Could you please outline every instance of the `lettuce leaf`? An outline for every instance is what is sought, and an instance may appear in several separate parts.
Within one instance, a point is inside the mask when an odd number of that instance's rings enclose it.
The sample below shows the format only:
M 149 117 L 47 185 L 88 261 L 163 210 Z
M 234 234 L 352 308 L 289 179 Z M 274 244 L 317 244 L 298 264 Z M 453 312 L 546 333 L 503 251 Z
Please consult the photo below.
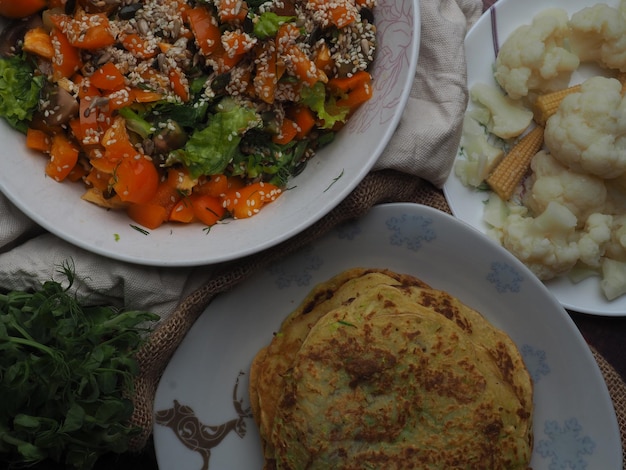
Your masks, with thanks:
M 265 12 L 254 19 L 256 20 L 253 27 L 253 34 L 260 39 L 264 39 L 276 36 L 278 30 L 281 25 L 295 19 L 293 16 L 281 16 L 271 12 Z
M 0 115 L 14 128 L 22 132 L 26 132 L 27 127 L 38 104 L 39 96 L 43 83 L 43 76 L 35 77 L 34 70 L 30 63 L 19 57 L 0 58 Z
M 307 106 L 316 113 L 319 118 L 324 121 L 324 129 L 330 129 L 338 122 L 345 122 L 350 111 L 348 107 L 337 106 L 334 97 L 331 96 L 327 97 L 325 86 L 322 82 L 318 82 L 311 87 L 302 87 L 301 94 L 301 103 Z
M 168 163 L 175 162 L 181 162 L 189 169 L 191 177 L 195 178 L 201 175 L 209 175 L 223 173 L 227 166 L 236 154 L 243 134 L 249 129 L 260 125 L 261 121 L 255 110 L 235 103 L 226 98 L 218 107 L 218 111 L 210 118 L 207 126 L 200 130 L 195 131 L 182 149 L 172 152 L 168 159 Z

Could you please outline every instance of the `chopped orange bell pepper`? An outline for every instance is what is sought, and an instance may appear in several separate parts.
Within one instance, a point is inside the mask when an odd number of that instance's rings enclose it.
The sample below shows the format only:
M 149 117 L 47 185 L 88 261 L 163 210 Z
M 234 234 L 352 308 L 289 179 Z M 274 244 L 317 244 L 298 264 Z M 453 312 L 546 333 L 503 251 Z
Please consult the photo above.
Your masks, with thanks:
M 53 74 L 55 79 L 65 78 L 69 78 L 78 70 L 83 66 L 79 51 L 72 45 L 64 33 L 57 29 L 53 29 L 50 34 L 52 43 L 54 50 L 54 55 L 52 59 L 52 64 Z
M 152 161 L 141 154 L 136 157 L 127 157 L 122 159 L 119 163 L 114 172 L 114 178 L 113 188 L 122 201 L 141 204 L 147 203 L 153 198 L 157 191 L 159 183 L 159 177 L 156 169 Z
M 125 82 L 124 77 L 117 67 L 112 62 L 108 62 L 96 70 L 90 78 L 91 84 L 101 90 L 116 90 L 124 86 Z
M 169 220 L 175 222 L 186 223 L 190 223 L 195 220 L 195 216 L 193 207 L 190 198 L 183 198 L 177 202 L 172 209 L 169 216 Z
M 53 59 L 55 52 L 51 38 L 49 33 L 41 27 L 37 27 L 27 31 L 24 36 L 23 49 L 24 51 L 38 55 L 46 59 Z
M 200 221 L 206 225 L 211 226 L 223 219 L 226 213 L 226 210 L 219 198 L 206 195 L 192 195 L 189 199 L 192 207 L 194 216 Z
M 141 225 L 149 229 L 155 229 L 162 225 L 167 219 L 167 210 L 163 207 L 157 204 L 143 203 L 144 204 L 131 203 L 127 208 L 127 213 L 132 220 Z
M 46 174 L 59 182 L 64 180 L 72 170 L 78 161 L 79 150 L 78 146 L 63 134 L 55 134 L 52 138 L 50 150 L 50 159 L 45 170 Z
M 51 139 L 49 135 L 43 131 L 38 129 L 28 128 L 26 135 L 26 144 L 27 148 L 45 153 L 49 152 L 51 144 Z

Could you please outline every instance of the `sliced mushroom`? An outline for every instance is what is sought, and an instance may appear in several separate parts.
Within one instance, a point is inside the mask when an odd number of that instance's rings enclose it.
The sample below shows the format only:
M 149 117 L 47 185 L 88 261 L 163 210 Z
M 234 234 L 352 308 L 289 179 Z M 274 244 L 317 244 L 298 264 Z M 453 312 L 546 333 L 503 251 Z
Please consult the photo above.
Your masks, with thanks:
M 20 53 L 25 33 L 30 29 L 43 25 L 40 15 L 34 15 L 29 17 L 12 21 L 0 32 L 0 57 L 11 57 Z
M 76 98 L 69 92 L 62 87 L 51 84 L 46 84 L 42 90 L 40 102 L 38 111 L 42 118 L 43 123 L 49 127 L 53 127 L 62 125 L 78 115 L 79 109 L 79 104 Z
M 187 141 L 188 137 L 185 131 L 179 124 L 174 121 L 170 120 L 163 129 L 162 129 L 153 137 L 154 151 L 155 154 L 167 154 L 172 151 L 183 147 Z

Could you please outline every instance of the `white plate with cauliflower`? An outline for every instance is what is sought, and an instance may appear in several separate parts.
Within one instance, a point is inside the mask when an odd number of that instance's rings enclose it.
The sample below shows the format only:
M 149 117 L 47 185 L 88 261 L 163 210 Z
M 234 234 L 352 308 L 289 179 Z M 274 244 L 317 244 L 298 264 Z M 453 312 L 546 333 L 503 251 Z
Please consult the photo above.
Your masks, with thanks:
M 465 44 L 468 64 L 468 83 L 470 97 L 459 154 L 444 191 L 455 216 L 494 238 L 525 263 L 547 286 L 565 308 L 583 313 L 614 316 L 626 316 L 626 99 L 622 93 L 619 69 L 626 70 L 626 0 L 610 0 L 602 4 L 588 0 L 552 0 L 548 8 L 542 0 L 499 0 L 468 33 Z M 506 168 L 502 162 L 525 158 L 511 149 L 536 126 L 540 143 L 531 152 L 526 166 Z M 550 109 L 546 94 L 582 84 L 560 102 L 559 110 Z M 508 189 L 506 179 L 513 179 L 516 172 L 524 175 Z

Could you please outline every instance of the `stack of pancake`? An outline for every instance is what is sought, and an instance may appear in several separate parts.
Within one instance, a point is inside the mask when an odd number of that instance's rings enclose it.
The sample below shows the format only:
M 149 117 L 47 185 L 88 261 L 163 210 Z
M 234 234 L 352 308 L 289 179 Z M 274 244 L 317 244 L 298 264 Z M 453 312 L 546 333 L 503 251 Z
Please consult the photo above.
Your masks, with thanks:
M 250 373 L 250 395 L 254 418 L 259 428 L 265 460 L 265 469 L 526 469 L 529 465 L 532 448 L 532 383 L 518 350 L 508 335 L 493 326 L 480 314 L 449 294 L 432 288 L 414 277 L 385 270 L 359 268 L 344 272 L 314 288 L 297 309 L 286 318 L 271 342 L 255 356 Z

